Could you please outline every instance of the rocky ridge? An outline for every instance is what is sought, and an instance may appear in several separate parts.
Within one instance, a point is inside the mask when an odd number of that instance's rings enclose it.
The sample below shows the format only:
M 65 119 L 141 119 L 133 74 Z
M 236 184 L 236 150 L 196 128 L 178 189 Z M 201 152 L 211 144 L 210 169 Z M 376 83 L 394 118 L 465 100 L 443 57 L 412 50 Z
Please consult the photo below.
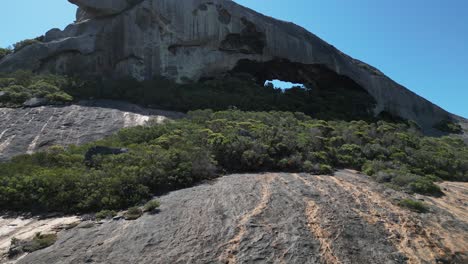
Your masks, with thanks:
M 128 75 L 140 79 L 148 79 L 159 74 L 180 82 L 196 81 L 229 73 L 245 72 L 254 76 L 260 84 L 274 78 L 310 86 L 331 89 L 337 86 L 357 86 L 367 92 L 376 100 L 375 113 L 388 112 L 393 115 L 413 120 L 426 130 L 431 130 L 434 124 L 446 119 L 454 119 L 452 115 L 398 84 L 370 65 L 350 57 L 299 26 L 262 15 L 228 0 L 179 0 L 107 0 L 103 1 L 81 0 L 69 0 L 79 7 L 76 22 L 67 26 L 64 30 L 54 29 L 46 33 L 43 42 L 28 46 L 0 61 L 0 71 L 5 72 L 21 69 L 28 69 L 38 72 L 53 72 L 71 74 L 104 76 L 110 79 Z

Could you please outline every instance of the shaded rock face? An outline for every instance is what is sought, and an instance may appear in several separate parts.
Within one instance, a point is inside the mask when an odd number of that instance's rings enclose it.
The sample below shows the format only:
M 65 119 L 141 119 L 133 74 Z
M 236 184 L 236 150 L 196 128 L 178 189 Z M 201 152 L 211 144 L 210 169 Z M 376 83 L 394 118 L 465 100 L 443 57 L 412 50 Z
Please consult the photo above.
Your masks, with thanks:
M 78 104 L 66 106 L 45 106 L 34 108 L 13 109 L 9 108 L 0 108 L 0 161 L 6 160 L 16 155 L 35 152 L 54 145 L 84 144 L 101 139 L 114 133 L 123 128 L 132 126 L 143 125 L 149 121 L 161 122 L 167 118 L 181 118 L 183 114 L 168 111 L 148 110 L 135 105 L 121 102 L 99 100 L 97 101 L 84 101 Z
M 468 196 L 466 183 L 443 183 L 448 196 L 441 198 L 429 198 L 422 196 L 430 207 L 430 213 L 418 214 L 397 206 L 393 200 L 407 198 L 407 194 L 389 190 L 366 177 L 350 171 L 338 171 L 335 176 L 315 176 L 303 174 L 274 173 L 226 176 L 213 183 L 174 192 L 160 198 L 161 210 L 159 214 L 147 214 L 135 221 L 113 220 L 87 228 L 76 228 L 59 233 L 59 239 L 52 247 L 29 254 L 17 263 L 54 263 L 58 264 L 89 263 L 259 263 L 370 263 L 463 263 L 467 262 L 468 225 L 466 213 Z
M 18 69 L 29 69 L 39 72 L 52 72 L 103 76 L 113 78 L 129 75 L 139 79 L 149 79 L 156 75 L 162 75 L 180 82 L 193 81 L 225 74 L 234 70 L 251 73 L 260 83 L 272 78 L 323 88 L 319 68 L 334 73 L 328 77 L 336 79 L 347 78 L 371 95 L 377 102 L 374 110 L 376 115 L 384 111 L 403 118 L 414 120 L 423 128 L 429 129 L 438 122 L 451 117 L 449 113 L 411 92 L 393 81 L 376 69 L 360 61 L 351 58 L 299 26 L 264 16 L 228 0 L 105 0 L 101 1 L 87 0 L 69 0 L 79 6 L 77 21 L 62 31 L 54 29 L 46 33 L 45 42 L 29 46 L 14 54 L 6 57 L 0 63 L 0 71 L 12 71 Z M 262 68 L 261 72 L 248 70 L 244 64 L 256 65 Z M 328 84 L 337 82 L 329 79 Z
M 468 119 L 462 118 L 463 117 L 458 117 L 458 122 L 462 128 L 464 133 L 459 136 L 464 140 L 464 141 L 468 146 Z

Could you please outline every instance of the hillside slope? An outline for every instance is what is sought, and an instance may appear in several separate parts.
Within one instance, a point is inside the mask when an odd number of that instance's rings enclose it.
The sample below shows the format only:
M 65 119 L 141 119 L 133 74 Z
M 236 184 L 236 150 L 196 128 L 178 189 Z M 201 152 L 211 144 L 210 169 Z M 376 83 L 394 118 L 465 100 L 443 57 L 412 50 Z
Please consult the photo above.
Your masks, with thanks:
M 129 103 L 106 100 L 97 100 L 93 101 L 83 101 L 79 103 L 67 106 L 45 106 L 33 108 L 0 108 L 0 161 L 5 161 L 16 155 L 33 153 L 54 145 L 82 144 L 98 140 L 110 135 L 125 127 L 143 125 L 148 121 L 152 120 L 159 122 L 167 118 L 180 118 L 184 114 L 168 111 L 162 111 L 143 108 Z
M 468 202 L 468 186 L 464 183 L 443 183 L 447 196 L 440 198 L 417 197 L 429 205 L 429 213 L 419 214 L 397 206 L 395 199 L 406 198 L 406 194 L 386 189 L 363 176 L 352 171 L 338 171 L 335 176 L 315 176 L 304 174 L 273 173 L 225 176 L 214 182 L 187 189 L 173 192 L 161 198 L 161 213 L 153 215 L 145 215 L 136 221 L 114 220 L 87 228 L 75 228 L 59 233 L 59 240 L 51 247 L 28 255 L 17 262 L 19 263 L 227 263 L 465 263 L 468 259 L 468 223 L 466 213 Z

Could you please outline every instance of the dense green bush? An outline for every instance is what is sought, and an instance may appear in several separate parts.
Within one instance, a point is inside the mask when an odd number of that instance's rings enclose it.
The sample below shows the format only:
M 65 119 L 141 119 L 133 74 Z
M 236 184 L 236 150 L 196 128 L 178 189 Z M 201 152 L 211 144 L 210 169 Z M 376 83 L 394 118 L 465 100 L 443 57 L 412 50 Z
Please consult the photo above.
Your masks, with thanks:
M 135 220 L 139 218 L 143 215 L 143 211 L 140 208 L 136 207 L 130 207 L 124 214 L 125 221 L 126 220 Z
M 216 112 L 209 110 L 197 110 L 189 113 L 186 119 L 145 127 L 127 128 L 104 140 L 83 146 L 55 147 L 45 152 L 15 157 L 9 162 L 0 164 L 0 208 L 14 210 L 41 210 L 73 212 L 96 212 L 104 209 L 116 210 L 136 205 L 156 195 L 169 191 L 190 186 L 224 173 L 272 171 L 308 172 L 326 175 L 336 168 L 360 168 L 376 180 L 394 188 L 412 192 L 439 195 L 441 190 L 433 183 L 440 180 L 468 181 L 468 148 L 461 139 L 450 137 L 433 138 L 424 136 L 411 125 L 403 123 L 398 124 L 381 121 L 375 123 L 316 120 L 302 113 L 282 112 L 246 112 L 235 110 Z M 128 148 L 130 152 L 117 155 L 95 155 L 92 168 L 86 166 L 84 155 L 88 149 L 96 145 L 123 148 Z
M 97 220 L 108 219 L 112 218 L 117 215 L 117 212 L 113 210 L 103 210 L 95 214 L 95 216 Z
M 417 193 L 429 195 L 433 195 L 438 196 L 443 195 L 443 193 L 439 186 L 435 185 L 434 182 L 437 179 L 434 177 L 429 176 L 425 177 L 421 177 L 408 184 L 411 191 L 413 191 Z
M 17 72 L 8 74 L 0 73 L 0 92 L 6 93 L 0 99 L 0 106 L 14 107 L 21 106 L 24 102 L 33 97 L 42 98 L 46 98 L 52 104 L 68 102 L 72 101 L 73 97 L 66 90 L 73 90 L 73 87 L 78 86 L 78 82 L 66 77 L 57 75 L 38 75 L 25 71 L 19 71 Z
M 152 200 L 148 202 L 144 205 L 143 210 L 145 212 L 153 212 L 157 210 L 160 206 L 160 202 L 157 200 Z

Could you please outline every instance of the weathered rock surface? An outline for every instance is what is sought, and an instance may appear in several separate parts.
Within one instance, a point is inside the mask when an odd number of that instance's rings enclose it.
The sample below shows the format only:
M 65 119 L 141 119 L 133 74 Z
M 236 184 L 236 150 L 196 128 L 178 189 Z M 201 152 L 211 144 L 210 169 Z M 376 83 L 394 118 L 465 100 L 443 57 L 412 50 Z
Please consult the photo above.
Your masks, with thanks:
M 260 14 L 228 0 L 133 0 L 68 0 L 78 5 L 77 20 L 62 31 L 54 29 L 46 33 L 45 42 L 29 46 L 14 54 L 6 57 L 0 61 L 0 71 L 13 71 L 19 69 L 29 69 L 40 72 L 51 72 L 105 76 L 111 78 L 129 75 L 141 79 L 148 79 L 155 75 L 162 75 L 181 82 L 220 75 L 233 71 L 248 72 L 254 75 L 260 83 L 270 79 L 280 79 L 316 87 L 327 87 L 335 85 L 358 85 L 376 99 L 375 114 L 385 111 L 397 116 L 414 120 L 427 131 L 435 124 L 452 116 L 442 109 L 415 94 L 393 81 L 375 68 L 346 55 L 308 31 L 294 24 L 277 20 Z M 348 82 L 336 81 L 344 79 Z
M 77 104 L 66 106 L 45 106 L 33 108 L 0 108 L 0 161 L 6 160 L 18 154 L 32 153 L 54 145 L 82 144 L 101 139 L 116 132 L 121 128 L 142 125 L 151 120 L 160 122 L 168 118 L 180 118 L 184 114 L 168 111 L 150 110 L 129 103 L 101 100 L 96 101 L 84 101 Z
M 76 225 L 80 222 L 80 218 L 76 216 L 46 217 L 37 217 L 2 215 L 0 218 L 0 263 L 8 264 L 15 263 L 17 259 L 12 260 L 8 258 L 8 251 L 10 247 L 12 238 L 24 240 L 29 239 L 39 232 L 43 234 L 57 233 L 61 230 L 70 228 Z
M 338 171 L 335 176 L 315 176 L 304 174 L 273 173 L 246 175 L 234 175 L 223 177 L 213 183 L 174 192 L 160 198 L 162 207 L 159 214 L 147 214 L 135 221 L 111 220 L 101 224 L 91 225 L 87 224 L 87 228 L 76 228 L 59 233 L 59 239 L 53 246 L 30 254 L 21 259 L 17 263 L 53 263 L 58 264 L 91 263 L 299 263 L 468 263 L 468 219 L 466 214 L 468 205 L 468 187 L 466 183 L 443 183 L 447 196 L 440 198 L 417 197 L 426 200 L 430 207 L 430 213 L 418 214 L 395 205 L 394 199 L 402 199 L 408 195 L 391 190 L 371 181 L 368 177 L 349 171 Z

